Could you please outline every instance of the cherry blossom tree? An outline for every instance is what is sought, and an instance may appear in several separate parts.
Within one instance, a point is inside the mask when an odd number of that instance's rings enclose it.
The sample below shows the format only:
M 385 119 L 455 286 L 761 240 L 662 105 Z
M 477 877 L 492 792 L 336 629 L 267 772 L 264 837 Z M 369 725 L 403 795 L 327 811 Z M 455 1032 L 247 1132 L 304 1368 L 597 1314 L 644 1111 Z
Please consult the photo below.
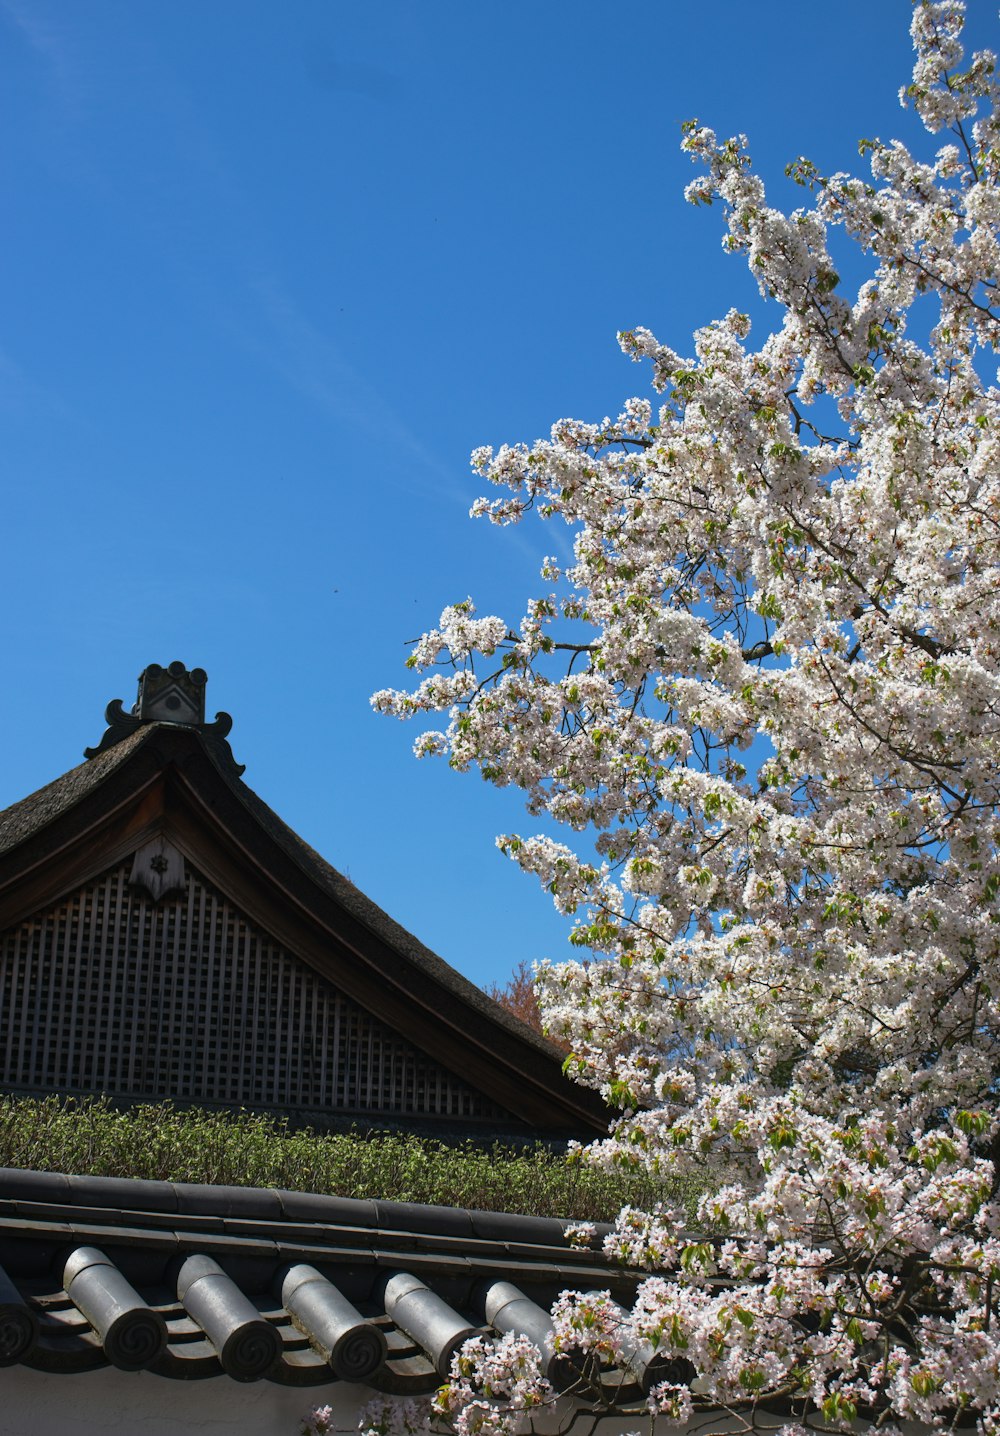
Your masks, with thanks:
M 545 561 L 542 589 L 517 627 L 457 602 L 414 647 L 408 665 L 424 675 L 416 689 L 375 694 L 375 707 L 395 715 L 445 712 L 448 727 L 421 736 L 416 749 L 526 792 L 529 812 L 562 825 L 571 841 L 507 834 L 500 847 L 548 888 L 591 960 L 540 966 L 539 991 L 549 1030 L 570 1045 L 570 1075 L 602 1092 L 616 1112 L 609 1137 L 589 1148 L 589 1161 L 712 1174 L 694 1231 L 674 1211 L 622 1212 L 607 1250 L 650 1272 L 629 1314 L 604 1297 L 563 1298 L 554 1312 L 556 1348 L 581 1360 L 619 1359 L 648 1342 L 665 1364 L 647 1411 L 666 1425 L 738 1414 L 749 1427 L 845 1429 L 856 1419 L 1000 1430 L 1000 856 L 1000 410 L 991 354 L 1000 344 L 1000 128 L 993 54 L 963 56 L 961 3 L 918 3 L 911 28 L 918 59 L 903 101 L 944 144 L 927 163 L 901 143 L 862 142 L 871 177 L 825 176 L 804 159 L 791 166 L 804 206 L 787 215 L 769 205 L 742 138 L 726 140 L 693 123 L 682 140 L 700 170 L 686 197 L 724 208 L 727 249 L 743 255 L 780 321 L 756 348 L 746 316 L 732 311 L 698 331 L 686 356 L 639 328 L 619 336 L 624 355 L 648 367 L 655 396 L 628 399 L 616 420 L 556 422 L 549 440 L 476 451 L 473 467 L 496 491 L 472 512 L 511 525 L 531 511 L 574 530 L 574 562 Z M 521 1430 L 550 1396 L 536 1351 L 510 1336 L 460 1355 L 432 1419 L 465 1435 Z M 868 276 L 851 298 L 829 247 L 848 243 Z

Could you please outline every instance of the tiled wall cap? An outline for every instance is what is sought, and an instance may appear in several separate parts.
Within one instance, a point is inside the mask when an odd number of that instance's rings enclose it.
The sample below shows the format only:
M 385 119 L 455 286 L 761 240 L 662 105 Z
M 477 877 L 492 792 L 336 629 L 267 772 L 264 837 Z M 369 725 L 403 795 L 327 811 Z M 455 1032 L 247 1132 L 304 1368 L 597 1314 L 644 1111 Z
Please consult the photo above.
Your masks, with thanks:
M 70 1185 L 70 1199 L 74 1205 L 84 1207 L 108 1207 L 123 1210 L 153 1211 L 170 1213 L 177 1211 L 177 1198 L 173 1185 L 167 1182 L 129 1178 L 71 1175 L 67 1178 Z
M 14 1200 L 72 1207 L 93 1207 L 132 1212 L 148 1211 L 224 1218 L 231 1217 L 265 1221 L 299 1221 L 433 1235 L 480 1238 L 484 1240 L 529 1243 L 566 1248 L 562 1219 L 410 1203 L 351 1199 L 321 1194 L 126 1178 L 68 1176 L 64 1174 L 0 1168 L 0 1200 Z M 611 1229 L 608 1224 L 597 1224 L 596 1244 Z
M 279 1192 L 272 1189 L 246 1188 L 222 1185 L 215 1186 L 190 1183 L 173 1183 L 178 1212 L 182 1214 L 228 1217 L 243 1217 L 259 1220 L 281 1220 L 283 1213 Z
M 471 1210 L 468 1214 L 472 1224 L 473 1233 L 477 1236 L 486 1239 L 555 1246 L 564 1248 L 568 1245 L 564 1234 L 566 1222 L 561 1219 L 526 1215 Z
M 0 1200 L 16 1200 L 70 1205 L 70 1179 L 65 1174 L 18 1169 L 2 1168 L 0 1172 Z
M 319 1222 L 327 1225 L 368 1228 L 374 1229 L 377 1224 L 377 1205 L 374 1200 L 347 1198 L 321 1194 L 294 1192 L 282 1190 L 277 1192 L 284 1218 L 289 1221 L 300 1222 Z
M 472 1219 L 469 1212 L 462 1208 L 432 1206 L 409 1202 L 378 1201 L 376 1205 L 378 1226 L 386 1230 L 413 1232 L 467 1238 L 473 1235 Z

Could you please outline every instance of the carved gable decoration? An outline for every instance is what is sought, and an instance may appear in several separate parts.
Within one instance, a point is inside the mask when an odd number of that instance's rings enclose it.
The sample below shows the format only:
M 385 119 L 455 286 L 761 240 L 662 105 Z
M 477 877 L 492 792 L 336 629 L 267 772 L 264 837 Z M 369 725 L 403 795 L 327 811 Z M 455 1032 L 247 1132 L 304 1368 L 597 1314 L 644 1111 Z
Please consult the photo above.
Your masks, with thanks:
M 183 856 L 165 837 L 160 836 L 145 845 L 136 852 L 132 865 L 129 879 L 132 886 L 145 890 L 155 902 L 169 894 L 182 893 L 186 886 L 186 876 Z

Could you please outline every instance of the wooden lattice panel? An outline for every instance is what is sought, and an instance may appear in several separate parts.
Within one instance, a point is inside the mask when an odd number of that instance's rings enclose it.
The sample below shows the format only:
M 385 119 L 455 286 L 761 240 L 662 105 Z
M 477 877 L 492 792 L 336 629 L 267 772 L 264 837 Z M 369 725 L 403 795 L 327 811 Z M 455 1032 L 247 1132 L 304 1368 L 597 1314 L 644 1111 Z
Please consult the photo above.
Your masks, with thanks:
M 186 891 L 158 903 L 129 885 L 131 859 L 0 938 L 0 1080 L 8 1087 L 94 1092 L 282 1108 L 503 1122 L 509 1115 L 387 1027 L 261 931 L 188 865 Z

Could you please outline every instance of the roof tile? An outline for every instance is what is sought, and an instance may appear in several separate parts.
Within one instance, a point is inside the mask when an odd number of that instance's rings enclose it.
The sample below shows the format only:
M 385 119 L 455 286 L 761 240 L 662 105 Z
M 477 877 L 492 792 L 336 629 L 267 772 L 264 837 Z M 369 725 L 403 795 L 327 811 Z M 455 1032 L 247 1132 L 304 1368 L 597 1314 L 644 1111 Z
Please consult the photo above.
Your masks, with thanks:
M 198 1212 L 177 1211 L 172 1230 L 161 1184 L 101 1179 L 98 1185 L 56 1184 L 36 1178 L 11 1183 L 21 1194 L 0 1219 L 0 1251 L 15 1237 L 20 1263 L 0 1292 L 0 1323 L 4 1296 L 34 1316 L 30 1341 L 19 1360 L 53 1374 L 91 1369 L 116 1360 L 109 1334 L 122 1309 L 149 1332 L 163 1331 L 162 1353 L 136 1342 L 116 1359 L 174 1378 L 225 1376 L 238 1380 L 265 1378 L 283 1385 L 320 1386 L 340 1379 L 360 1380 L 383 1392 L 413 1395 L 433 1390 L 447 1371 L 453 1349 L 466 1337 L 484 1329 L 491 1314 L 505 1330 L 518 1309 L 531 1315 L 529 1337 L 544 1331 L 547 1304 L 560 1287 L 608 1287 L 627 1297 L 637 1280 L 592 1252 L 577 1254 L 555 1241 L 562 1223 L 407 1204 L 343 1203 L 319 1197 L 288 1205 L 283 1194 L 250 1189 L 222 1189 L 185 1187 L 177 1204 Z M 617 1373 L 616 1381 L 634 1384 L 643 1369 L 639 1353 L 636 1372 Z M 24 1201 L 25 1193 L 48 1199 L 62 1190 L 66 1203 Z M 254 1217 L 213 1215 L 213 1206 L 232 1211 L 235 1205 Z M 332 1218 L 338 1210 L 352 1225 L 339 1227 Z M 92 1209 L 81 1203 L 88 1193 L 102 1204 Z M 299 1208 L 294 1224 L 286 1220 L 287 1205 Z M 320 1213 L 323 1220 L 304 1220 L 309 1210 Z M 0 1200 L 9 1185 L 0 1172 Z

